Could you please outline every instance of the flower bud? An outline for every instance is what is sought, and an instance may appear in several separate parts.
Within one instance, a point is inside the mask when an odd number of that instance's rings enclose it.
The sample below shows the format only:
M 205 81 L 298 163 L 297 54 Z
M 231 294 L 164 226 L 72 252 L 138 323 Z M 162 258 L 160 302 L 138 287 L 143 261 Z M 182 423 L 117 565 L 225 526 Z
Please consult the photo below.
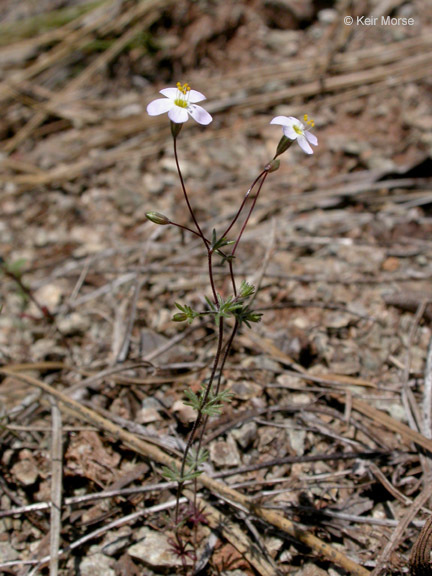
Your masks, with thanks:
M 275 158 L 283 153 L 291 146 L 294 141 L 288 138 L 284 135 L 283 135 L 278 144 L 276 153 Z
M 269 174 L 270 173 L 278 170 L 280 166 L 280 162 L 278 159 L 274 159 L 269 163 L 267 164 L 265 168 Z
M 145 216 L 152 222 L 159 225 L 167 225 L 171 223 L 171 221 L 164 215 L 158 212 L 152 211 L 148 212 L 146 212 Z
M 175 322 L 183 322 L 187 320 L 188 320 L 188 315 L 184 313 L 180 312 L 173 315 L 172 320 Z

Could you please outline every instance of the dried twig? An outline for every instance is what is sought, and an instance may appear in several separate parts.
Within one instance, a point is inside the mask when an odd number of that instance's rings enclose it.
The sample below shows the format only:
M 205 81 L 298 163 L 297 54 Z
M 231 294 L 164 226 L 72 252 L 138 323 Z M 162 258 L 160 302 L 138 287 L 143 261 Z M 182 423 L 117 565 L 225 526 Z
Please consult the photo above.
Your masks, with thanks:
M 128 488 L 103 490 L 103 491 L 84 495 L 64 498 L 63 505 L 68 506 L 87 503 L 101 500 L 119 497 L 123 497 L 150 492 L 157 492 L 176 488 L 177 484 L 174 482 L 164 482 Z M 52 502 L 41 502 L 33 504 L 12 508 L 8 510 L 0 510 L 0 518 L 18 515 L 26 514 L 31 512 L 48 510 L 52 507 Z
M 62 458 L 63 454 L 62 445 L 62 424 L 61 413 L 54 398 L 50 397 L 52 417 L 52 425 L 51 468 L 52 472 L 51 479 L 51 501 L 50 544 L 50 576 L 57 576 L 58 572 L 58 565 L 60 541 L 61 525 L 62 491 Z
M 424 436 L 428 438 L 432 438 L 432 337 L 428 347 L 425 371 L 423 405 L 423 415 L 422 428 Z
M 85 69 L 80 75 L 76 77 L 60 92 L 56 94 L 54 101 L 50 103 L 50 107 L 55 108 L 61 104 L 64 99 L 70 97 L 71 94 L 90 81 L 92 77 L 109 63 L 114 58 L 144 29 L 148 28 L 158 15 L 160 8 L 169 4 L 171 0 L 159 0 L 156 3 L 152 1 L 143 2 L 141 6 L 145 6 L 147 13 L 143 20 L 132 26 L 123 33 L 114 43 L 89 65 Z M 9 153 L 16 149 L 39 125 L 43 123 L 47 116 L 46 110 L 40 110 L 31 119 L 5 146 L 4 150 Z M 129 10 L 132 19 L 135 15 L 135 10 Z M 130 21 L 126 18 L 126 24 Z
M 427 438 L 423 435 L 416 431 L 382 411 L 372 407 L 370 404 L 356 398 L 353 398 L 353 409 L 363 414 L 367 417 L 389 429 L 400 434 L 405 442 L 409 444 L 413 442 L 424 448 L 424 449 L 432 453 L 432 440 Z M 330 393 L 335 398 L 340 399 L 340 395 L 336 393 Z
M 373 407 L 369 404 L 357 398 L 352 398 L 352 408 L 363 414 L 367 417 L 389 429 L 399 433 L 407 443 L 414 442 L 428 451 L 432 453 L 432 439 L 427 438 L 422 434 L 393 418 L 384 412 Z M 271 342 L 265 339 L 261 338 L 256 334 L 248 334 L 248 338 L 268 353 L 275 359 L 293 368 L 299 372 L 299 375 L 307 379 L 307 371 L 301 366 L 280 350 Z M 331 396 L 339 400 L 341 399 L 341 395 L 336 392 L 330 392 Z M 311 374 L 311 381 L 315 377 Z
M 424 380 L 424 390 L 422 408 L 422 418 L 420 423 L 423 433 L 426 438 L 432 439 L 432 339 L 431 339 L 428 346 Z M 428 456 L 421 455 L 421 460 L 424 471 L 423 483 L 426 488 L 431 483 L 432 479 L 432 463 L 430 455 Z
M 410 427 L 415 430 L 421 430 L 421 425 L 419 411 L 416 401 L 409 387 L 409 378 L 411 363 L 411 350 L 414 342 L 414 338 L 420 321 L 425 311 L 427 305 L 427 301 L 426 299 L 419 303 L 419 304 L 409 332 L 406 344 L 406 354 L 404 370 L 402 381 L 402 400 Z

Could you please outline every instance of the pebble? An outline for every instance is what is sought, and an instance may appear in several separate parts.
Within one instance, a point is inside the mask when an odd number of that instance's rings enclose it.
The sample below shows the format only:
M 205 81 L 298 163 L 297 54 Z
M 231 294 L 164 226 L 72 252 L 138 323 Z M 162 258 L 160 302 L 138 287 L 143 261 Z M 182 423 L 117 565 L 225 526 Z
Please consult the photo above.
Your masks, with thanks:
M 159 412 L 161 406 L 155 398 L 150 397 L 143 400 L 141 409 L 137 412 L 136 419 L 137 423 L 142 424 L 149 424 L 149 423 L 161 420 L 161 416 Z
M 18 560 L 18 554 L 16 550 L 12 546 L 9 542 L 4 541 L 0 541 L 0 558 L 2 562 L 6 562 L 11 561 Z
M 36 481 L 39 475 L 38 469 L 33 459 L 22 459 L 13 466 L 11 470 L 12 473 L 20 483 L 26 486 L 33 485 Z
M 288 435 L 290 446 L 293 449 L 297 456 L 302 456 L 305 450 L 306 430 L 294 429 L 288 429 Z
M 80 576 L 116 576 L 115 570 L 111 568 L 113 561 L 107 556 L 97 551 L 98 549 L 96 546 L 91 548 L 88 554 L 80 563 Z M 91 550 L 95 550 L 94 554 Z
M 255 422 L 248 422 L 238 428 L 233 430 L 231 434 L 232 436 L 240 446 L 241 448 L 246 449 L 252 444 L 256 437 L 257 433 L 257 426 Z
M 398 258 L 394 257 L 388 257 L 382 264 L 382 270 L 389 272 L 393 272 L 399 269 L 400 265 L 400 261 Z
M 266 35 L 265 41 L 267 46 L 271 49 L 276 51 L 280 54 L 289 57 L 295 56 L 297 54 L 299 47 L 298 37 L 296 32 L 291 30 L 269 30 Z
M 243 400 L 248 400 L 261 395 L 262 391 L 262 387 L 257 384 L 249 381 L 242 380 L 234 382 L 229 386 L 229 390 L 233 393 L 234 397 Z
M 137 531 L 138 541 L 129 548 L 128 553 L 132 558 L 140 560 L 149 567 L 156 570 L 163 571 L 176 568 L 180 570 L 182 566 L 182 561 L 173 551 L 166 534 L 152 530 L 146 526 Z M 186 557 L 185 562 L 191 565 L 191 560 Z
M 328 9 L 323 9 L 318 12 L 318 20 L 324 24 L 330 24 L 334 22 L 339 16 L 339 15 L 338 11 L 330 8 L 326 8 Z
M 300 570 L 296 572 L 295 573 L 296 576 L 328 576 L 328 573 L 314 564 L 310 563 L 306 563 Z
M 34 292 L 34 296 L 40 305 L 48 307 L 50 310 L 57 307 L 61 300 L 63 291 L 61 287 L 57 285 L 53 284 L 48 284 L 38 289 Z M 29 313 L 31 314 L 34 309 L 35 313 L 37 309 L 32 307 Z
M 197 417 L 197 412 L 192 408 L 194 407 L 184 404 L 183 400 L 178 400 L 173 403 L 171 408 L 172 412 L 175 412 L 183 423 L 187 423 L 195 421 Z
M 275 557 L 277 553 L 282 547 L 284 543 L 284 540 L 275 536 L 269 536 L 265 538 L 265 547 L 266 551 L 270 554 L 272 558 L 276 558 Z
M 157 195 L 161 193 L 164 189 L 165 185 L 163 179 L 158 176 L 159 175 L 154 175 L 150 173 L 143 174 L 143 186 L 144 190 L 153 195 Z
M 269 447 L 274 443 L 276 443 L 276 441 L 280 436 L 284 434 L 284 431 L 280 429 L 271 427 L 263 427 L 258 430 L 259 444 L 258 450 L 263 453 L 268 451 Z M 282 452 L 279 452 L 279 456 L 283 457 L 286 454 L 282 454 Z
M 237 447 L 232 437 L 230 435 L 226 441 L 217 441 L 210 444 L 210 457 L 215 466 L 220 467 L 235 467 L 241 465 L 241 458 Z
M 108 556 L 113 556 L 120 553 L 121 551 L 125 549 L 130 542 L 132 529 L 128 526 L 122 526 L 117 532 L 113 533 L 109 533 L 109 540 L 103 544 L 102 549 L 104 554 Z
M 77 313 L 73 313 L 65 317 L 58 319 L 57 324 L 58 327 L 62 333 L 62 334 L 70 336 L 74 335 L 83 334 L 89 329 L 90 323 L 89 318 L 82 314 Z

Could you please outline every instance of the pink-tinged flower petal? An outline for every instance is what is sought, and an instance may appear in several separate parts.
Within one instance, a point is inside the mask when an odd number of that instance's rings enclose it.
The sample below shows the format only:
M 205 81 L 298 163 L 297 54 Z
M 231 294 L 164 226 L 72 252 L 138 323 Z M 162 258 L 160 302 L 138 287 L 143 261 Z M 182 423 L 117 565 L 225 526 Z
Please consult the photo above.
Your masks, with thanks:
M 172 100 L 175 100 L 178 96 L 178 89 L 174 87 L 169 87 L 171 88 L 167 88 L 160 90 L 160 93 L 169 98 Z
M 192 117 L 195 121 L 202 125 L 207 125 L 211 123 L 213 119 L 211 115 L 202 107 L 194 104 L 192 104 L 187 107 L 188 112 Z
M 283 128 L 283 132 L 286 137 L 292 140 L 294 140 L 298 138 L 299 137 L 298 133 L 294 130 L 293 126 L 289 125 L 284 125 Z
M 176 105 L 175 105 L 169 110 L 168 115 L 171 121 L 175 123 L 183 123 L 187 121 L 188 119 L 188 114 L 186 109 Z
M 298 136 L 297 139 L 299 145 L 304 152 L 308 154 L 313 154 L 313 151 L 308 142 L 304 136 Z
M 190 101 L 188 102 L 194 103 L 202 101 L 206 99 L 206 97 L 201 93 L 195 90 L 191 89 L 186 96 L 186 98 Z
M 280 116 L 273 118 L 270 123 L 271 124 L 275 124 L 284 126 L 285 125 L 288 123 L 289 123 L 289 121 L 288 117 L 284 116 Z
M 317 144 L 318 146 L 318 140 L 316 136 L 312 133 L 308 131 L 305 131 L 305 136 L 310 143 L 316 146 Z
M 166 98 L 161 98 L 163 99 L 158 99 L 153 101 L 148 104 L 147 109 L 147 113 L 152 116 L 160 115 L 169 111 L 174 105 L 173 101 Z

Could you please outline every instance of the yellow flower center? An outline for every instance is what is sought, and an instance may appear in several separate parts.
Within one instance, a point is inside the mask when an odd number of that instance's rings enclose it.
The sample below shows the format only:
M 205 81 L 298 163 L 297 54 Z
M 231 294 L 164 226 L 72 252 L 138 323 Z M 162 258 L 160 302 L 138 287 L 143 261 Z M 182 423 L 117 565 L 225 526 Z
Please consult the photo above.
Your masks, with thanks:
M 293 125 L 293 128 L 296 133 L 300 136 L 302 136 L 304 135 L 304 131 L 303 130 L 300 126 L 296 125 Z
M 177 82 L 176 86 L 178 91 L 178 96 L 174 101 L 176 105 L 183 108 L 187 108 L 188 104 L 188 101 L 187 97 L 190 90 L 190 87 L 187 83 L 183 84 L 179 83 L 181 82 Z
M 304 115 L 304 120 L 306 124 L 308 124 L 312 129 L 315 125 L 315 123 L 313 119 L 309 119 L 307 114 Z

